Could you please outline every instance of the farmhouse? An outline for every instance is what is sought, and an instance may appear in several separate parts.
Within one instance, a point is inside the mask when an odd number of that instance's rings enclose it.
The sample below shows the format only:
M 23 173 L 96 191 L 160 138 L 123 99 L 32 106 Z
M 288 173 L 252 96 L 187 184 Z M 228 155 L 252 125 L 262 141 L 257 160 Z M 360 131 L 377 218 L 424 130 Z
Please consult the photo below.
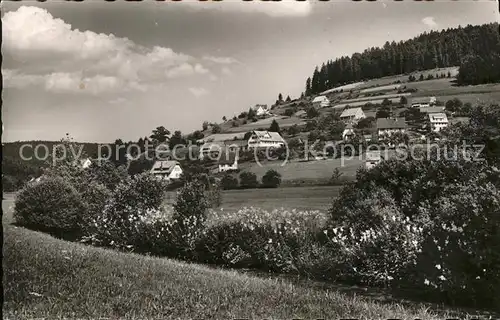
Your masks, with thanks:
M 428 113 L 430 125 L 432 131 L 437 132 L 441 131 L 441 129 L 446 128 L 448 125 L 448 119 L 445 113 Z
M 341 120 L 346 122 L 347 123 L 351 123 L 356 122 L 366 117 L 362 109 L 363 108 L 357 107 L 359 108 L 349 108 L 344 110 L 340 116 Z
M 258 104 L 251 108 L 255 111 L 255 112 L 257 116 L 263 116 L 269 114 L 270 112 L 267 105 Z
M 377 121 L 377 132 L 379 139 L 382 137 L 387 137 L 397 132 L 403 133 L 406 132 L 407 126 L 406 121 L 405 123 L 405 118 L 378 118 Z
M 417 97 L 415 98 L 411 98 L 411 107 L 414 108 L 422 108 L 429 107 L 435 105 L 436 101 L 436 97 Z
M 322 95 L 314 98 L 312 102 L 313 107 L 318 108 L 324 108 L 330 106 L 330 102 L 329 100 L 326 96 L 322 96 Z
M 222 152 L 218 162 L 218 172 L 224 172 L 238 169 L 238 153 L 234 152 L 230 152 L 229 150 L 226 150 L 226 152 Z
M 150 172 L 157 178 L 162 180 L 166 180 L 170 182 L 172 180 L 179 179 L 183 171 L 180 166 L 179 162 L 175 161 L 166 160 L 157 160 L 154 164 Z
M 279 148 L 285 146 L 285 142 L 279 133 L 275 132 L 263 131 L 252 131 L 252 135 L 250 137 L 248 141 L 248 149 L 255 148 Z
M 353 124 L 348 124 L 345 128 L 342 134 L 342 138 L 345 142 L 346 141 L 352 138 L 355 134 L 354 129 L 352 125 Z
M 433 113 L 440 113 L 445 111 L 445 107 L 443 106 L 434 106 L 430 107 L 423 107 L 419 108 L 419 111 L 422 113 L 428 113 L 426 114 Z

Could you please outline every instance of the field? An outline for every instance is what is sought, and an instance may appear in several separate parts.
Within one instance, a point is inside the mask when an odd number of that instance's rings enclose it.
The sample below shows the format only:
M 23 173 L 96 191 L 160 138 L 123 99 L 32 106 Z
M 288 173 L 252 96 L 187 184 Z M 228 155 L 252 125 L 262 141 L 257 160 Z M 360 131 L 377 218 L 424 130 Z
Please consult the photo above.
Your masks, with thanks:
M 301 318 L 360 318 L 364 319 L 379 318 L 419 318 L 432 319 L 450 317 L 451 313 L 443 311 L 431 312 L 428 305 L 404 301 L 396 301 L 383 291 L 297 280 L 250 275 L 171 260 L 118 252 L 67 242 L 53 238 L 48 235 L 9 225 L 13 198 L 9 196 L 1 203 L 4 210 L 3 224 L 4 228 L 4 303 L 3 307 L 4 319 L 54 318 L 185 319 L 197 319 L 276 318 L 284 319 Z
M 240 167 L 242 171 L 249 171 L 255 173 L 259 180 L 268 170 L 272 169 L 278 171 L 282 176 L 283 181 L 291 180 L 310 179 L 329 179 L 331 176 L 335 168 L 337 168 L 347 177 L 354 177 L 358 168 L 362 166 L 365 162 L 359 157 L 354 157 L 350 161 L 348 157 L 344 157 L 344 159 L 337 159 L 317 160 L 305 162 L 299 161 L 290 161 L 283 165 L 281 162 L 264 162 L 260 165 L 256 163 L 243 163 Z
M 223 192 L 223 198 L 222 209 L 234 211 L 244 207 L 256 207 L 270 211 L 281 208 L 303 210 L 317 210 L 326 211 L 331 205 L 333 198 L 337 197 L 341 188 L 338 186 L 318 187 L 294 187 L 270 189 L 234 190 L 228 190 Z

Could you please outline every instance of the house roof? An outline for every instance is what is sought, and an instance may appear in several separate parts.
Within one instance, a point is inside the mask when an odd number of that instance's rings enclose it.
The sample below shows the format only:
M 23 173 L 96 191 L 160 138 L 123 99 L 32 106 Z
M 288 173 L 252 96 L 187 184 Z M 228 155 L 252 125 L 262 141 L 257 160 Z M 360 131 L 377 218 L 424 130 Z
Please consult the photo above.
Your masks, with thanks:
M 377 129 L 403 129 L 407 127 L 407 125 L 405 121 L 405 118 L 395 118 L 397 119 L 391 118 L 378 118 L 377 121 Z
M 444 111 L 445 109 L 445 107 L 443 106 L 437 106 L 433 107 L 427 107 L 419 108 L 420 112 L 425 113 L 439 113 Z
M 260 139 L 267 140 L 280 141 L 284 141 L 280 134 L 276 132 L 264 131 L 253 131 L 258 138 Z
M 205 142 L 222 142 L 228 140 L 232 140 L 236 137 L 238 139 L 243 139 L 246 133 L 247 132 L 235 132 L 233 133 L 229 133 L 213 134 L 198 140 L 198 142 L 204 143 Z
M 412 104 L 417 103 L 429 103 L 436 100 L 436 98 L 434 97 L 413 97 L 412 96 L 411 101 Z
M 225 164 L 233 165 L 237 158 L 237 153 L 233 152 L 222 152 L 218 160 L 218 164 L 224 165 Z
M 155 172 L 170 173 L 175 166 L 180 164 L 176 161 L 164 160 L 159 160 L 155 162 L 151 170 Z
M 357 107 L 359 108 L 349 108 L 344 110 L 340 116 L 341 118 L 344 117 L 350 117 L 354 116 L 359 112 L 363 112 L 361 108 Z
M 313 99 L 312 103 L 313 101 L 313 103 L 320 102 L 328 101 L 328 98 L 325 96 L 317 96 Z
M 257 110 L 262 107 L 263 109 L 267 110 L 268 108 L 268 106 L 264 104 L 258 104 L 250 108 L 254 109 L 252 110 Z
M 445 113 L 429 113 L 428 115 L 431 122 L 438 121 L 442 121 L 439 119 L 445 119 L 443 120 L 448 121 L 447 117 Z

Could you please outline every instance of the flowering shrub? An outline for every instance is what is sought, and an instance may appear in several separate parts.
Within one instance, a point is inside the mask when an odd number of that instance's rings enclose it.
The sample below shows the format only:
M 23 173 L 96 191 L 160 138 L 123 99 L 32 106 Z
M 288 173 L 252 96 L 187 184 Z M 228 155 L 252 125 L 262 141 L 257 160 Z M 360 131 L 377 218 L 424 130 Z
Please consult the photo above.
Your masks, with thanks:
M 207 227 L 198 241 L 197 250 L 200 260 L 206 263 L 212 263 L 238 267 L 251 267 L 275 271 L 282 271 L 286 272 L 299 271 L 295 265 L 300 256 L 299 249 L 303 240 L 308 233 L 313 234 L 321 230 L 320 225 L 326 221 L 326 217 L 316 211 L 304 212 L 281 210 L 265 211 L 253 208 L 244 208 L 234 213 L 226 213 L 222 211 L 213 211 L 207 223 Z
M 96 233 L 90 236 L 92 241 L 104 245 L 117 246 L 128 245 L 139 242 L 140 234 L 137 229 L 138 223 L 145 217 L 150 216 L 153 212 L 157 212 L 161 206 L 164 196 L 165 184 L 163 181 L 155 179 L 152 175 L 146 173 L 136 175 L 132 179 L 121 182 L 116 188 L 111 198 L 106 204 L 102 213 L 97 217 L 92 220 L 93 228 Z
M 17 223 L 34 229 L 48 232 L 60 236 L 70 236 L 77 237 L 80 233 L 79 227 L 82 215 L 85 209 L 84 202 L 81 195 L 77 191 L 70 183 L 59 177 L 48 177 L 36 183 L 29 184 L 19 193 L 15 203 L 14 217 Z
M 484 162 L 467 161 L 461 152 L 457 159 L 445 160 L 443 154 L 433 153 L 429 160 L 384 161 L 372 170 L 360 170 L 355 184 L 344 188 L 330 210 L 330 219 L 326 233 L 339 254 L 341 275 L 353 281 L 388 285 L 399 288 L 409 288 L 434 295 L 441 301 L 488 306 L 499 306 L 500 270 L 500 215 L 500 175 L 498 170 Z

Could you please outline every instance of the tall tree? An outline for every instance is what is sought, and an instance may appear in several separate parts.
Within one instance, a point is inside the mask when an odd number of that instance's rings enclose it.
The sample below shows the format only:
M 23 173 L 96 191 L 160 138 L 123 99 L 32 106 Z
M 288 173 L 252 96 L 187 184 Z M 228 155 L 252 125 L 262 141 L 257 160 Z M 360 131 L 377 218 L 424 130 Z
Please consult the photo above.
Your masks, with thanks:
M 278 122 L 275 120 L 273 120 L 270 126 L 269 131 L 271 132 L 275 132 L 280 133 L 280 128 Z
M 160 126 L 158 127 L 152 131 L 152 133 L 150 136 L 154 143 L 163 143 L 167 141 L 169 139 L 170 131 L 168 130 L 163 126 Z
M 281 101 L 279 102 L 283 101 L 283 97 L 281 93 L 279 93 L 278 97 L 278 101 Z

